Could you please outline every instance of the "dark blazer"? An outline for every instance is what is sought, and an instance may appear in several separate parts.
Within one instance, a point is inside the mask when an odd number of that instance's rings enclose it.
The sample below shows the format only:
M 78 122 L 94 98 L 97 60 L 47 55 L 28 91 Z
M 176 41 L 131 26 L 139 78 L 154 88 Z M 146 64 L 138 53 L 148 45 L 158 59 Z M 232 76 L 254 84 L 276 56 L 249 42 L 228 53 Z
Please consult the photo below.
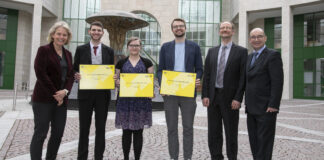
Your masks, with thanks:
M 283 88 L 283 66 L 282 62 L 281 55 L 278 51 L 266 48 L 265 48 L 259 56 L 253 65 L 254 66 L 250 66 L 251 61 L 254 54 L 250 54 L 248 57 L 246 71 L 246 83 L 245 96 L 246 112 L 250 114 L 259 115 L 266 113 L 266 109 L 269 107 L 279 109 Z
M 49 43 L 49 44 L 39 47 L 34 63 L 35 72 L 37 79 L 33 93 L 32 100 L 33 102 L 37 102 L 56 103 L 56 101 L 53 96 L 57 91 L 62 89 L 61 86 L 61 77 L 62 73 L 60 63 L 60 61 L 56 52 L 53 45 L 53 42 Z M 68 50 L 63 47 L 63 51 L 68 65 L 67 73 L 65 83 L 63 89 L 71 90 L 73 84 L 73 80 L 72 55 Z M 67 101 L 67 95 L 64 100 L 65 105 Z
M 231 104 L 233 99 L 242 102 L 244 92 L 245 82 L 245 68 L 247 56 L 247 49 L 233 43 L 229 54 L 224 73 L 224 78 L 223 85 L 224 93 L 225 97 L 224 98 L 225 104 Z M 202 92 L 202 98 L 206 97 L 210 99 L 210 105 L 213 103 L 215 94 L 215 86 L 218 62 L 218 55 L 220 46 L 209 48 L 207 56 L 205 60 L 204 73 Z
M 75 53 L 74 62 L 73 68 L 75 72 L 79 72 L 79 65 L 82 64 L 92 64 L 91 56 L 91 52 L 90 43 L 86 43 L 86 44 L 79 46 L 77 48 Z M 114 53 L 113 49 L 103 44 L 101 44 L 102 46 L 102 64 L 106 64 L 113 65 L 114 63 Z M 91 93 L 92 92 L 87 92 L 90 90 L 78 90 L 78 99 L 87 99 Z M 110 96 L 110 90 L 104 90 L 105 93 L 109 96 Z
M 201 80 L 203 73 L 202 58 L 200 48 L 195 42 L 187 40 L 185 40 L 185 70 L 186 72 L 197 73 L 196 78 Z M 168 70 L 172 71 L 174 70 L 175 58 L 175 41 L 171 41 L 163 44 L 160 51 L 159 60 L 159 65 L 157 73 L 158 79 L 160 84 L 161 84 L 162 74 L 162 70 Z

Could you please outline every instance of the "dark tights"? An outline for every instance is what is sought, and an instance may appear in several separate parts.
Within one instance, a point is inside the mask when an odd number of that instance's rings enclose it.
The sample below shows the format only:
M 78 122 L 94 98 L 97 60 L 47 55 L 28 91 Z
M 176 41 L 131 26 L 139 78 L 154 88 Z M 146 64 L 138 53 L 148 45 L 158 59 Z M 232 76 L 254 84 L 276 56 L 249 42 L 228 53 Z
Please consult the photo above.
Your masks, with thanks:
M 125 129 L 127 130 L 123 130 L 122 141 L 122 145 L 124 156 L 124 160 L 129 160 L 129 155 L 132 139 L 132 134 L 133 136 L 133 146 L 134 150 L 135 160 L 139 160 L 142 148 L 143 142 L 143 129 L 137 130 L 131 130 Z

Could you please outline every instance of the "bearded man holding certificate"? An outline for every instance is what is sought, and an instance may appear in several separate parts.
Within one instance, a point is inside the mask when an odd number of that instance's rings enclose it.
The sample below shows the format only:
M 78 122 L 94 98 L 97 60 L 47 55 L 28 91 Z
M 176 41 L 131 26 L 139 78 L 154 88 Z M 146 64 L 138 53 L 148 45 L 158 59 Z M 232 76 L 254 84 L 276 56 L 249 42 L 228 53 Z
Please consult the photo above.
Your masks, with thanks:
M 172 31 L 175 36 L 175 40 L 165 43 L 162 45 L 159 56 L 159 65 L 157 74 L 158 74 L 159 83 L 161 84 L 163 70 L 185 72 L 196 73 L 196 82 L 195 80 L 196 87 L 201 84 L 199 83 L 203 73 L 202 60 L 200 48 L 196 43 L 192 41 L 186 40 L 185 35 L 186 29 L 186 25 L 184 19 L 177 18 L 172 21 L 171 26 Z M 192 158 L 193 146 L 193 125 L 196 108 L 197 105 L 195 97 L 185 97 L 170 95 L 163 95 L 164 102 L 164 106 L 167 124 L 168 134 L 168 145 L 170 157 L 172 159 L 177 160 L 179 155 L 178 123 L 178 119 L 179 109 L 180 107 L 182 120 L 183 130 L 183 143 L 184 159 L 188 160 Z
M 92 117 L 93 112 L 95 112 L 95 122 L 96 132 L 94 152 L 94 159 L 98 160 L 103 159 L 103 155 L 105 148 L 105 129 L 110 99 L 110 90 L 107 89 L 103 90 L 99 90 L 93 89 L 81 90 L 80 87 L 78 91 L 79 111 L 80 133 L 79 139 L 78 154 L 78 160 L 88 160 L 89 133 Z M 76 81 L 81 79 L 80 70 L 80 64 L 101 65 L 101 64 L 112 65 L 114 64 L 114 53 L 113 49 L 101 43 L 100 40 L 104 33 L 102 23 L 97 21 L 92 23 L 88 32 L 91 38 L 90 42 L 83 45 L 77 47 L 74 59 L 74 69 L 76 73 L 75 76 Z

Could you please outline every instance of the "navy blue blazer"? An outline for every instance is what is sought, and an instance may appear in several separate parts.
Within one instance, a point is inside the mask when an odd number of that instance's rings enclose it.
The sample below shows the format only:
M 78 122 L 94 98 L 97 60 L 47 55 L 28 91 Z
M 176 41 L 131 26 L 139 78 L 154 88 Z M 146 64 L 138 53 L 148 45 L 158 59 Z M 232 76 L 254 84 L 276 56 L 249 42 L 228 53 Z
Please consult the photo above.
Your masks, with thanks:
M 201 79 L 203 74 L 203 70 L 202 59 L 200 48 L 195 42 L 187 40 L 185 40 L 185 72 L 197 73 L 196 77 L 197 79 Z M 163 70 L 167 70 L 174 71 L 175 57 L 175 41 L 173 40 L 174 41 L 167 42 L 162 45 L 159 56 L 159 64 L 157 74 L 159 82 L 161 85 L 162 71 Z

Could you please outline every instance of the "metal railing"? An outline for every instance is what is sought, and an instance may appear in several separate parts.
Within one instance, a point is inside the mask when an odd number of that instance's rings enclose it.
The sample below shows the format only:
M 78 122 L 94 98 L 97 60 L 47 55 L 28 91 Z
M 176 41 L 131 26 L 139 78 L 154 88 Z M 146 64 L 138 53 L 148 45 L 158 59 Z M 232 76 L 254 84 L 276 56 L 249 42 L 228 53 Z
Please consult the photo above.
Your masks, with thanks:
M 13 104 L 12 111 L 15 111 L 16 110 L 17 98 L 18 88 L 20 91 L 24 91 L 26 93 L 24 93 L 26 101 L 28 99 L 29 87 L 29 83 L 27 82 L 20 82 L 20 84 L 19 86 L 19 82 L 15 82 L 14 86 L 13 95 Z

